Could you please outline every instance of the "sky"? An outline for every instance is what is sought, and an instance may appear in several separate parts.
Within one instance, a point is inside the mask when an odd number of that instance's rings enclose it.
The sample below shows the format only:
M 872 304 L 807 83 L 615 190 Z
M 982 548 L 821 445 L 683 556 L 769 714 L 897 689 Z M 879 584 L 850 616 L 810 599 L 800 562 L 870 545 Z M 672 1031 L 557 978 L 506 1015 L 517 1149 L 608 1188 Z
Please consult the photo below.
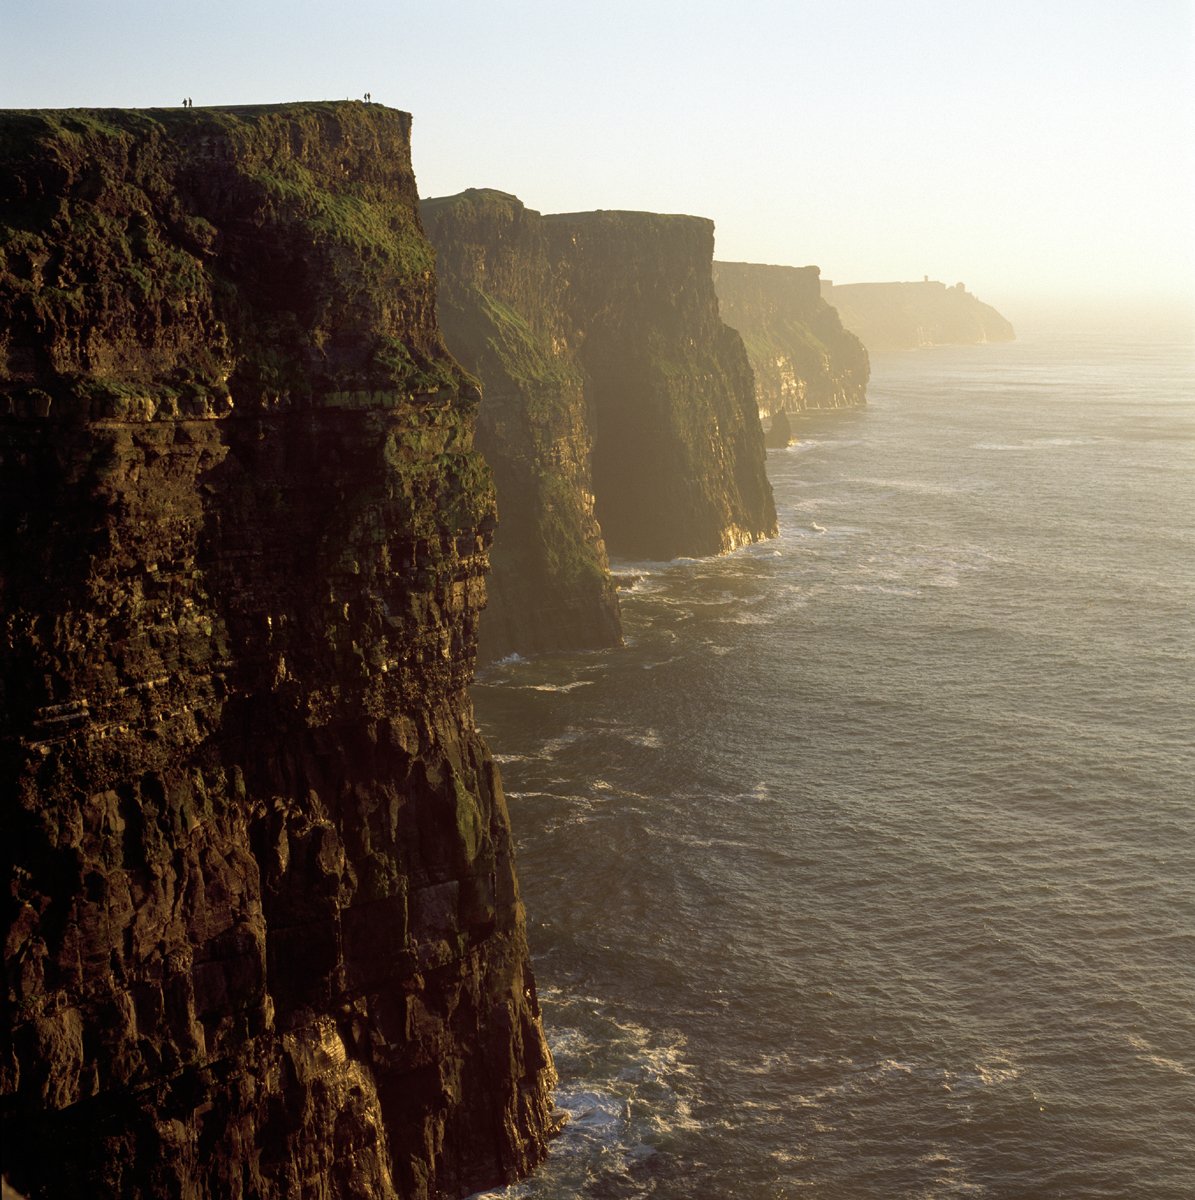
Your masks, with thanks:
M 0 108 L 175 105 L 188 94 L 196 106 L 362 97 L 414 113 L 414 164 L 421 195 L 444 195 L 472 186 L 500 188 L 543 212 L 614 208 L 697 213 L 715 220 L 718 258 L 817 266 L 837 283 L 929 277 L 959 283 L 1014 316 L 1021 307 L 1181 306 L 1195 313 L 1195 0 L 952 0 L 584 0 L 392 0 L 388 3 L 317 0 L 0 0 Z

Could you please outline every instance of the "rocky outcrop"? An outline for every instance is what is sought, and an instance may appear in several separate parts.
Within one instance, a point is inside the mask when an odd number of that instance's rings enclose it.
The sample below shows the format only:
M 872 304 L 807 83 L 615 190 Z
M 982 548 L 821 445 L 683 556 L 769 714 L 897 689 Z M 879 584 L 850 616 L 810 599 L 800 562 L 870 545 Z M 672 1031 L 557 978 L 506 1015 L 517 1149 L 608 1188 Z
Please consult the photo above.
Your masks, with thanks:
M 713 222 L 692 216 L 600 211 L 542 218 L 555 271 L 565 284 L 563 300 L 571 328 L 570 347 L 585 376 L 593 423 L 593 473 L 597 515 L 611 552 L 629 558 L 660 559 L 721 553 L 776 533 L 776 521 L 750 367 L 740 336 L 720 320 L 712 276 Z
M 468 696 L 494 506 L 488 473 L 471 446 L 475 389 L 444 349 L 435 322 L 431 252 L 419 229 L 406 114 L 349 103 L 254 109 L 6 114 L 0 121 L 0 516 L 5 532 L 0 831 L 8 866 L 0 1100 L 8 1181 L 30 1197 L 426 1197 L 459 1194 L 522 1174 L 544 1154 L 552 1070 L 541 1034 L 500 778 L 476 730 Z
M 1012 341 L 1015 337 L 1013 327 L 1001 314 L 966 291 L 962 282 L 948 288 L 943 283 L 926 279 L 920 282 L 865 283 L 838 285 L 823 280 L 822 296 L 839 311 L 844 326 L 859 337 L 869 351 L 910 349 L 945 344 L 974 344 Z
M 756 398 L 762 416 L 773 418 L 773 427 L 788 427 L 788 421 L 775 421 L 777 414 L 794 414 L 811 410 L 859 407 L 864 404 L 869 371 L 868 355 L 857 337 L 843 329 L 838 313 L 820 297 L 820 268 L 779 266 L 745 263 L 718 262 L 714 264 L 715 285 L 724 320 L 742 335 L 755 376 Z
M 592 441 L 584 377 L 571 351 L 572 330 L 563 300 L 569 282 L 550 261 L 542 217 L 505 192 L 472 189 L 457 196 L 423 201 L 423 221 L 437 253 L 439 321 L 453 354 L 484 383 L 477 427 L 477 445 L 493 469 L 498 498 L 498 528 L 493 548 L 488 605 L 481 622 L 482 659 L 563 649 L 589 649 L 619 644 L 621 637 L 617 596 L 610 576 L 605 545 L 595 515 L 591 459 Z

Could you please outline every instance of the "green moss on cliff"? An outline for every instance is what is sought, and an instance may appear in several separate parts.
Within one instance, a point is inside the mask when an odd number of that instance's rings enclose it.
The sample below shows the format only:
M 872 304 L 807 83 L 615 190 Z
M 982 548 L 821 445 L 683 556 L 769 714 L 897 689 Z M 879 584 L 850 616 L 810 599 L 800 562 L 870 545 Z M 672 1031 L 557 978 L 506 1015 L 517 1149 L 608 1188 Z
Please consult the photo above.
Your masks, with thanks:
M 554 353 L 543 337 L 534 332 L 526 319 L 511 306 L 475 287 L 471 292 L 482 317 L 490 324 L 490 332 L 486 339 L 487 344 L 494 353 L 508 377 L 519 386 L 552 392 L 576 384 L 579 378 L 578 372 L 560 356 Z
M 150 395 L 169 396 L 180 375 L 219 395 L 231 389 L 239 403 L 309 403 L 330 390 L 430 392 L 457 386 L 461 376 L 422 317 L 412 338 L 408 317 L 431 307 L 433 256 L 419 226 L 406 146 L 409 120 L 404 114 L 352 104 L 302 104 L 276 108 L 22 113 L 5 120 L 0 138 L 0 265 L 0 313 L 9 324 L 8 373 L 15 381 L 37 375 L 62 402 L 77 395 L 71 381 L 79 376 L 136 378 Z

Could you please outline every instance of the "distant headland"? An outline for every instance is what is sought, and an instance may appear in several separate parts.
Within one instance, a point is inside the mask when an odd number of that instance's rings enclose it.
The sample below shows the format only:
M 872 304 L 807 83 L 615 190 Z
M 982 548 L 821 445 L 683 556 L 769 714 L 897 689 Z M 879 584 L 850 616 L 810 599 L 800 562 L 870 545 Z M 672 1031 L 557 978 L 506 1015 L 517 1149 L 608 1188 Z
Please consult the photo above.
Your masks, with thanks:
M 821 296 L 838 311 L 844 327 L 859 337 L 869 351 L 900 350 L 948 344 L 980 344 L 1015 340 L 1014 328 L 999 312 L 967 291 L 962 282 L 950 287 L 926 277 L 921 282 L 890 282 L 837 285 L 827 279 L 821 282 Z

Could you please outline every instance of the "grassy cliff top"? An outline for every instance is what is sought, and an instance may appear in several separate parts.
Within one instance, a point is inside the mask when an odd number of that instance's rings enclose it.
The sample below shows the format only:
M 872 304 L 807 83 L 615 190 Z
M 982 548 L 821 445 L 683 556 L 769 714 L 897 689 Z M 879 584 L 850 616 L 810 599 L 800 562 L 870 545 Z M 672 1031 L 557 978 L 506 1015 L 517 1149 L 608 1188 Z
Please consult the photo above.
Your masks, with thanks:
M 193 391 L 252 401 L 303 401 L 331 393 L 436 390 L 457 378 L 435 328 L 433 255 L 420 226 L 410 152 L 410 114 L 372 104 L 340 101 L 212 108 L 33 110 L 0 114 L 0 317 L 13 332 L 0 349 L 0 383 L 35 386 L 63 398 L 77 394 L 79 383 L 158 396 Z

